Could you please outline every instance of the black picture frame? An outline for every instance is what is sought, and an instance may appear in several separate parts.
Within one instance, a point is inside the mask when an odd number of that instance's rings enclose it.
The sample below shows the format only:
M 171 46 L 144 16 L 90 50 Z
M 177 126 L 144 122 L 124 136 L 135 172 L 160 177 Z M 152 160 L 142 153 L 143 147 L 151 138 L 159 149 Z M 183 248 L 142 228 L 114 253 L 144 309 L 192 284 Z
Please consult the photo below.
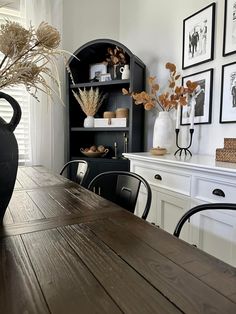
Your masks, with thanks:
M 210 124 L 212 117 L 212 99 L 213 87 L 212 89 L 213 83 L 213 68 L 211 68 L 206 70 L 202 71 L 183 77 L 182 78 L 182 86 L 186 86 L 186 82 L 189 80 L 193 82 L 197 82 L 199 85 L 195 91 L 199 93 L 196 99 L 194 119 L 194 124 Z M 190 125 L 190 113 L 191 109 L 190 104 L 190 100 L 187 105 L 182 107 L 181 111 L 181 115 L 180 124 L 183 125 Z
M 224 23 L 223 44 L 223 56 L 227 56 L 236 53 L 236 4 L 235 0 L 225 0 L 224 15 Z
M 215 23 L 215 2 L 214 2 L 197 12 L 183 20 L 183 41 L 182 64 L 182 69 L 186 69 L 209 61 L 213 60 L 214 56 L 214 45 Z
M 236 62 L 232 62 L 224 65 L 222 67 L 221 89 L 221 94 L 220 113 L 219 122 L 222 123 L 235 123 L 236 121 Z

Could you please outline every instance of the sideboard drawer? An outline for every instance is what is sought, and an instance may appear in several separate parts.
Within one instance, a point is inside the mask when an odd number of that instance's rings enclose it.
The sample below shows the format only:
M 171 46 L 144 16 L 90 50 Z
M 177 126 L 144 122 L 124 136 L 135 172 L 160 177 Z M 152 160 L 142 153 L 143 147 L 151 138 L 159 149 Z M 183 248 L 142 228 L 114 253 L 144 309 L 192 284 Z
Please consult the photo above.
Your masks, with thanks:
M 216 180 L 212 180 L 201 178 L 196 178 L 196 183 L 194 191 L 194 197 L 204 201 L 211 202 L 225 202 L 223 203 L 229 202 L 236 203 L 236 186 L 228 184 L 224 182 Z
M 142 177 L 146 179 L 149 183 L 158 187 L 165 188 L 175 191 L 182 194 L 189 195 L 190 195 L 191 176 L 185 175 L 180 174 L 168 171 L 158 168 L 158 169 L 147 167 L 143 167 L 140 165 L 135 165 L 134 168 L 134 172 L 141 175 Z

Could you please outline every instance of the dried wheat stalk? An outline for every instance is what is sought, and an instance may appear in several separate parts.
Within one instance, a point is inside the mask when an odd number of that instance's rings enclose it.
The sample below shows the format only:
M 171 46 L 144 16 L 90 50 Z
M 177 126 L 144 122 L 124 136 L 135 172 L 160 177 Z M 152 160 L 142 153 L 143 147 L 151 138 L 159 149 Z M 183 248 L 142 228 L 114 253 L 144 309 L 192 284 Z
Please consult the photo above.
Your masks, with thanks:
M 84 113 L 88 116 L 94 116 L 100 107 L 102 103 L 106 96 L 107 95 L 99 93 L 99 89 L 98 88 L 94 89 L 92 87 L 88 90 L 84 89 L 82 91 L 79 87 L 77 94 L 76 92 L 72 90 L 74 96 L 80 105 Z

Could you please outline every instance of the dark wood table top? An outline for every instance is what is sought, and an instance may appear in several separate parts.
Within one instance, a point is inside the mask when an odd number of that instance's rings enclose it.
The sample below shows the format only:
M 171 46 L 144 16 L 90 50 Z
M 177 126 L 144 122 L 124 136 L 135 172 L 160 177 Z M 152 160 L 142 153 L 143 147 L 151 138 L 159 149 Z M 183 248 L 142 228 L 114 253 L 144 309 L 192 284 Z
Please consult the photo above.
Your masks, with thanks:
M 97 313 L 153 313 L 236 313 L 236 269 L 226 264 L 160 229 L 155 227 L 112 203 L 59 176 L 53 175 L 41 167 L 19 168 L 16 187 L 0 231 L 0 313 L 5 314 L 18 313 L 53 313 L 57 314 L 86 313 L 90 314 Z

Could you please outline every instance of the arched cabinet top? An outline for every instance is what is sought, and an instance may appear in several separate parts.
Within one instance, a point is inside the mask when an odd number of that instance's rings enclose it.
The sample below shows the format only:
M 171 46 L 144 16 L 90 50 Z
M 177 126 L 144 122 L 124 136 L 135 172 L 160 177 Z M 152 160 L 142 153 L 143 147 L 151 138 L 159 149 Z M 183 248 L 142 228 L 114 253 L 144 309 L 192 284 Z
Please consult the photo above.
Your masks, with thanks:
M 126 46 L 119 42 L 111 39 L 97 39 L 88 42 L 83 45 L 74 52 L 74 55 L 79 58 L 88 57 L 90 56 L 94 58 L 94 55 L 99 55 L 101 59 L 100 63 L 101 62 L 105 60 L 107 53 L 107 49 L 109 48 L 113 48 L 113 50 L 116 46 L 122 49 L 127 54 L 129 58 L 135 57 L 138 59 Z M 74 57 L 72 56 L 69 61 L 69 65 L 74 59 Z M 141 59 L 139 61 L 142 63 Z
M 124 45 L 117 41 L 110 39 L 98 39 L 87 42 L 83 45 L 74 52 L 74 56 L 71 57 L 68 63 L 72 73 L 75 83 L 80 83 L 89 81 L 89 77 L 86 76 L 86 73 L 89 73 L 89 69 L 91 65 L 106 62 L 106 58 L 109 56 L 108 52 L 108 48 L 116 49 L 116 47 L 120 48 L 124 51 L 126 58 L 126 63 L 131 66 L 135 63 L 139 65 L 140 67 L 144 68 L 145 66 L 143 62 L 138 58 Z M 76 56 L 77 58 L 73 57 Z

